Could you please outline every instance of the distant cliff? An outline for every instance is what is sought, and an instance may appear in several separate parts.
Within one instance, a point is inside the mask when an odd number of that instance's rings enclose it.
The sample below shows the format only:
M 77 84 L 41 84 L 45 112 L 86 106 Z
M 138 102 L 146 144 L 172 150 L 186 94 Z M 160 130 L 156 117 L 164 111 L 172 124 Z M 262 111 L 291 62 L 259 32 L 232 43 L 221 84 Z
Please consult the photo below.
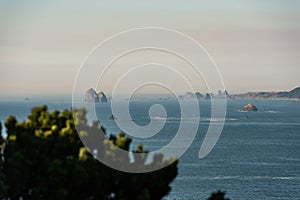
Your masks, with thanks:
M 237 94 L 231 95 L 232 98 L 239 99 L 273 99 L 292 100 L 300 100 L 300 87 L 298 87 L 290 91 L 272 92 L 250 92 L 241 94 Z
M 210 98 L 219 99 L 225 99 L 223 98 L 230 99 L 264 99 L 293 100 L 300 100 L 300 87 L 298 87 L 290 91 L 270 92 L 250 92 L 239 94 L 229 94 L 227 90 L 223 92 L 219 90 L 217 94 L 210 93 L 202 94 L 199 92 L 194 93 L 190 92 L 188 92 L 183 95 L 181 95 L 177 96 L 181 99 L 189 99 L 193 98 L 202 99 L 212 99 Z

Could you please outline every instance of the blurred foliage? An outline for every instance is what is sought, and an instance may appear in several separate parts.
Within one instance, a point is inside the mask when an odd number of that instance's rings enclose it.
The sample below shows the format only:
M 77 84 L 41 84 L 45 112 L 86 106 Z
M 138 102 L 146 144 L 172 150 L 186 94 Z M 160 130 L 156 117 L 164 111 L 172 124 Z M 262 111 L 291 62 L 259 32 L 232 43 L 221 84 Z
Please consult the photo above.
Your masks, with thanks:
M 135 163 L 130 162 L 129 156 L 123 156 L 117 147 L 128 151 L 130 149 L 131 139 L 122 132 L 117 135 L 110 135 L 109 137 L 99 133 L 100 129 L 97 121 L 89 126 L 86 117 L 86 111 L 82 109 L 70 110 L 64 110 L 60 112 L 56 110 L 49 112 L 47 106 L 43 106 L 33 108 L 27 120 L 18 122 L 14 116 L 10 116 L 5 122 L 6 131 L 5 138 L 2 132 L 2 127 L 0 122 L 0 199 L 68 199 L 143 199 L 162 199 L 170 190 L 170 184 L 177 174 L 177 159 L 164 159 L 162 155 L 155 155 L 152 163 L 145 165 L 146 153 L 142 145 L 138 145 L 134 152 L 139 153 L 134 157 Z M 168 166 L 157 171 L 146 173 L 127 173 L 118 171 L 106 166 L 94 158 L 96 156 L 102 159 L 112 159 L 121 166 L 144 167 L 148 165 L 164 165 L 168 162 Z M 77 133 L 77 129 L 82 139 L 91 144 L 90 149 L 85 148 Z M 97 152 L 97 155 L 93 155 L 89 152 Z

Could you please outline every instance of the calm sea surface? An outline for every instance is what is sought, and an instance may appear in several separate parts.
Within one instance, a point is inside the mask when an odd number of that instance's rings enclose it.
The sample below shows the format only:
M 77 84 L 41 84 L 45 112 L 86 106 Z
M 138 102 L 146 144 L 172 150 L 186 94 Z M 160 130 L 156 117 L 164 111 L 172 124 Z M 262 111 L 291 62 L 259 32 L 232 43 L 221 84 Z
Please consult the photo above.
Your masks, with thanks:
M 179 173 L 172 185 L 172 190 L 166 199 L 206 199 L 212 192 L 220 189 L 227 192 L 227 196 L 232 199 L 300 199 L 300 101 L 258 100 L 229 100 L 227 107 L 227 116 L 221 137 L 211 153 L 203 159 L 198 158 L 199 150 L 209 124 L 210 114 L 210 106 L 209 101 L 200 101 L 200 125 L 196 138 L 190 147 L 179 160 Z M 153 137 L 145 139 L 134 138 L 132 147 L 141 142 L 147 150 L 156 150 L 168 144 L 170 140 L 175 136 L 181 120 L 185 123 L 195 123 L 195 117 L 186 115 L 181 119 L 179 104 L 175 101 L 140 100 L 131 102 L 130 107 L 131 116 L 135 123 L 142 126 L 148 124 L 151 120 L 148 113 L 150 106 L 154 104 L 162 104 L 167 112 L 167 117 L 163 120 L 160 115 L 152 119 L 156 123 L 166 122 L 162 130 Z M 25 119 L 33 106 L 47 104 L 50 110 L 70 108 L 72 103 L 67 99 L 34 100 L 26 102 L 8 101 L 4 99 L 0 103 L 0 120 L 2 124 L 9 115 L 14 115 L 20 120 Z M 96 105 L 97 114 L 102 125 L 107 128 L 107 132 L 116 134 L 120 129 L 113 120 L 108 120 L 111 114 L 110 103 Z M 248 103 L 254 103 L 260 111 L 254 112 L 240 112 L 241 107 Z

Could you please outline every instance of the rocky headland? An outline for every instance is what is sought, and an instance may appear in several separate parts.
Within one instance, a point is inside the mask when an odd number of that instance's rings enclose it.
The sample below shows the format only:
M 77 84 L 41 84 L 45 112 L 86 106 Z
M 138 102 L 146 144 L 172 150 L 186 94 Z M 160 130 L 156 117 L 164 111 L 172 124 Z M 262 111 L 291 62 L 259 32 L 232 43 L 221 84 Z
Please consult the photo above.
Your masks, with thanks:
M 289 91 L 271 92 L 249 92 L 241 94 L 235 94 L 231 95 L 232 98 L 239 99 L 270 99 L 289 100 L 300 100 L 300 87 L 298 87 L 294 89 Z

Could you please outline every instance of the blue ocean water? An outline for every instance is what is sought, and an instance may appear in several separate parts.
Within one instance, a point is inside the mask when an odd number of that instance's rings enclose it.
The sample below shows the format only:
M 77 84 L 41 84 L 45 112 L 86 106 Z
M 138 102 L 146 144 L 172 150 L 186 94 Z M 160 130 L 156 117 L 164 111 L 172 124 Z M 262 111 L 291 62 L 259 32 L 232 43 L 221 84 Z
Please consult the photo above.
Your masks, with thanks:
M 210 121 L 210 101 L 200 101 L 200 124 L 197 135 L 192 144 L 179 160 L 179 174 L 172 184 L 172 190 L 166 199 L 206 199 L 212 191 L 221 190 L 226 191 L 228 197 L 232 199 L 300 199 L 300 101 L 260 100 L 228 100 L 226 121 L 220 139 L 208 156 L 203 159 L 198 159 L 198 153 Z M 133 147 L 141 142 L 147 150 L 156 150 L 167 144 L 175 136 L 181 119 L 188 123 L 195 123 L 195 116 L 185 116 L 181 118 L 179 103 L 171 100 L 166 101 L 158 100 L 146 100 L 132 101 L 130 105 L 130 114 L 135 123 L 142 126 L 147 124 L 151 121 L 148 111 L 152 104 L 162 104 L 167 112 L 166 123 L 163 129 L 153 137 L 144 139 L 133 138 Z M 0 121 L 2 122 L 10 115 L 14 115 L 20 120 L 25 119 L 33 106 L 47 104 L 50 110 L 55 109 L 67 109 L 71 107 L 71 99 L 61 100 L 38 100 L 32 101 L 0 101 Z M 110 103 L 96 105 L 97 114 L 102 125 L 106 128 L 108 133 L 118 133 L 120 129 L 113 120 L 108 120 L 111 114 Z M 241 107 L 251 102 L 258 107 L 259 111 L 255 112 L 240 112 Z M 162 117 L 158 116 L 152 120 L 160 123 Z

